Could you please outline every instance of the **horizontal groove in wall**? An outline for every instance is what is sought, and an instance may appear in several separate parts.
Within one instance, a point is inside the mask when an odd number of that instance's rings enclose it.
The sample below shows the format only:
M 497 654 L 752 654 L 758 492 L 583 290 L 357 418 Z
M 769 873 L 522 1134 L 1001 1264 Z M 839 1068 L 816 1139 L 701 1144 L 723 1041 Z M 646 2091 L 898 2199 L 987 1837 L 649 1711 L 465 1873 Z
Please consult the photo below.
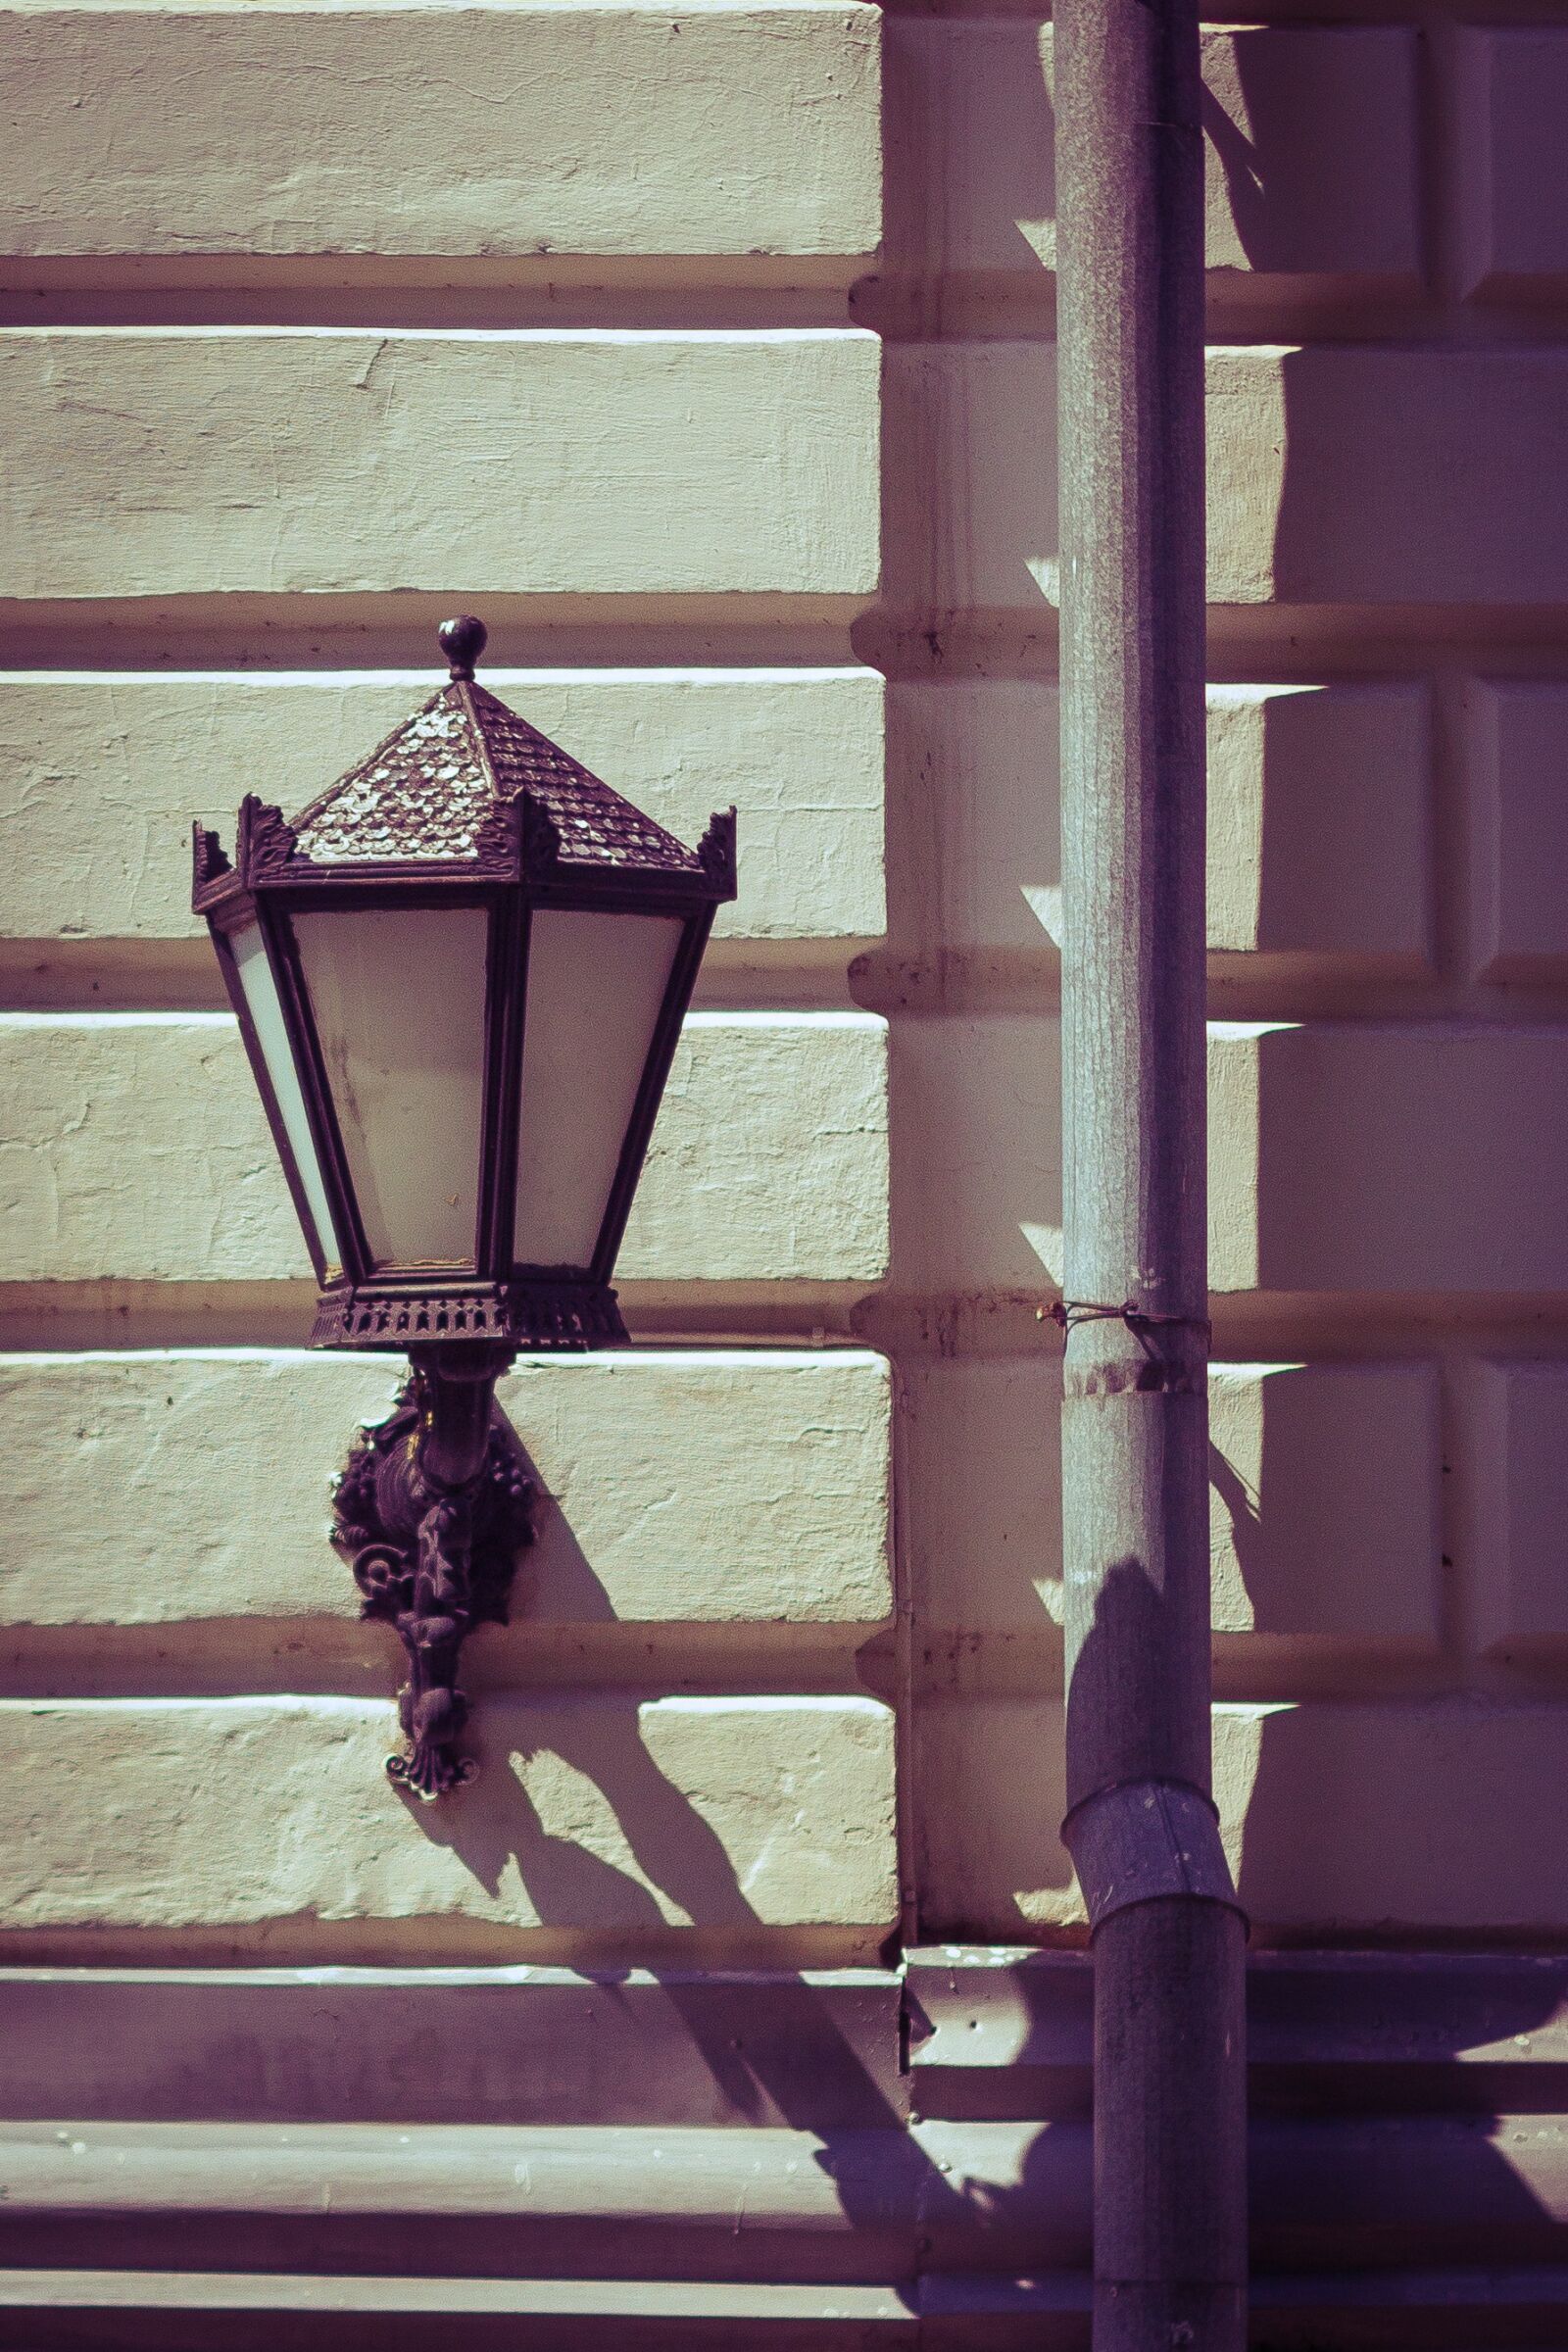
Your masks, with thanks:
M 855 958 L 849 970 L 849 987 L 856 1005 L 888 1018 L 915 1019 L 965 1010 L 1004 1012 L 1053 1012 L 1059 1003 L 1059 965 L 1054 948 L 1048 942 L 1037 952 L 1004 950 L 973 952 L 938 947 L 934 952 L 906 954 L 891 945 L 870 948 Z
M 786 2345 L 991 2346 L 994 2352 L 1087 2352 L 1094 2296 L 1088 2270 L 1055 2269 L 1035 2277 L 950 2271 L 883 2284 L 425 2278 L 397 2276 L 168 2271 L 145 2268 L 14 2271 L 0 2289 L 0 2307 L 25 2330 L 27 2344 L 80 2339 L 81 2327 L 154 2328 L 163 2352 L 209 2352 L 217 2326 L 229 2352 L 272 2352 L 282 2329 L 299 2352 L 423 2352 L 435 2326 L 452 2351 L 513 2342 L 523 2325 L 530 2352 L 575 2352 L 592 2330 L 631 2352 L 694 2352 L 699 2345 L 738 2352 Z M 1387 2270 L 1252 2277 L 1248 2301 L 1278 2352 L 1361 2352 L 1361 2348 L 1431 2347 L 1435 2328 L 1487 2327 L 1494 2342 L 1505 2313 L 1509 2344 L 1557 2347 L 1568 2311 L 1568 2269 L 1517 2267 L 1499 2271 Z
M 1494 1027 L 1512 1032 L 1533 1026 L 1558 1027 L 1568 1021 L 1568 959 L 1544 961 L 1528 981 L 1489 983 L 1451 980 L 1432 971 L 1408 971 L 1394 958 L 1217 952 L 1208 956 L 1208 1016 L 1213 1022 L 1317 1022 Z M 855 1004 L 887 1017 L 936 1018 L 956 1013 L 1053 1013 L 1059 1004 L 1060 973 L 1055 950 L 1047 944 L 1036 955 L 1019 951 L 968 952 L 955 949 L 905 956 L 892 948 L 868 950 L 856 958 L 848 977 Z M 6 985 L 0 949 L 0 994 Z
M 1213 1697 L 1220 1702 L 1311 1700 L 1317 1698 L 1441 1698 L 1466 1694 L 1507 1700 L 1561 1696 L 1568 1691 L 1568 1644 L 1556 1638 L 1519 1646 L 1517 1655 L 1455 1658 L 1390 1642 L 1315 1642 L 1305 1637 L 1225 1634 L 1213 1637 Z
M 220 1697 L 240 1695 L 343 1696 L 388 1700 L 388 1740 L 397 1737 L 391 1697 L 405 1671 L 394 1633 L 346 1617 L 279 1620 L 254 1616 L 123 1626 L 8 1626 L 0 1629 L 0 1695 L 10 1699 Z M 668 1623 L 546 1624 L 528 1619 L 527 1556 L 523 1556 L 513 1624 L 480 1629 L 463 1650 L 463 1682 L 469 1693 L 590 1686 L 641 1697 L 691 1692 L 718 1695 L 871 1695 L 892 1702 L 891 1634 L 882 1626 L 805 1624 L 740 1627 Z
M 0 260 L 0 326 L 367 327 L 388 331 L 594 329 L 664 332 L 861 327 L 896 342 L 1054 338 L 1056 316 L 1054 271 L 886 269 L 864 272 L 856 262 L 770 256 L 655 261 L 556 257 L 531 265 L 418 257 L 199 257 L 110 261 L 73 256 Z M 1545 343 L 1568 335 L 1568 281 L 1560 276 L 1514 277 L 1489 286 L 1460 305 L 1444 304 L 1406 276 L 1337 276 L 1215 270 L 1207 275 L 1205 330 L 1210 343 L 1419 341 L 1465 347 Z
M 1030 2278 L 988 2271 L 928 2273 L 880 2284 L 514 2279 L 140 2269 L 17 2269 L 0 2284 L 0 2309 L 29 2346 L 83 2340 L 82 2328 L 109 2329 L 122 2341 L 155 2340 L 164 2352 L 208 2352 L 218 2328 L 228 2352 L 272 2352 L 281 2332 L 301 2352 L 423 2352 L 435 2329 L 453 2351 L 514 2343 L 522 2327 L 531 2352 L 569 2352 L 599 2334 L 631 2352 L 694 2352 L 699 2345 L 742 2352 L 784 2346 L 979 2346 L 1032 2352 L 1087 2352 L 1095 2292 L 1087 2269 L 1056 2269 Z M 1461 2341 L 1451 2329 L 1507 2327 L 1510 2345 L 1557 2347 L 1568 2311 L 1568 2270 L 1538 2267 L 1480 2271 L 1404 2269 L 1252 2277 L 1249 2305 L 1278 2352 L 1355 2352 Z
M 0 1011 L 228 1011 L 228 1004 L 210 944 L 205 935 L 172 940 L 0 939 Z M 851 986 L 849 964 L 868 952 L 868 943 L 858 939 L 768 941 L 714 937 L 708 946 L 693 1002 L 701 1010 L 881 1009 L 864 1002 Z
M 1490 1657 L 1453 1656 L 1422 1642 L 1358 1636 L 1354 1639 L 1261 1633 L 1215 1633 L 1212 1639 L 1212 1695 L 1216 1703 L 1379 1702 L 1483 1696 L 1500 1700 L 1559 1697 L 1568 1691 L 1568 1641 L 1547 1638 Z M 916 1625 L 911 1653 L 912 1692 L 924 1702 L 955 1705 L 985 1699 L 1027 1698 L 1059 1700 L 1064 1684 L 1061 1629 L 1043 1614 L 1039 1632 Z
M 0 663 L 15 670 L 163 669 L 430 669 L 433 632 L 453 611 L 471 608 L 476 597 L 460 579 L 440 595 L 409 590 L 338 596 L 253 593 L 115 599 L 32 600 L 0 598 Z M 864 606 L 859 598 L 780 594 L 528 596 L 482 591 L 478 598 L 489 630 L 486 668 L 581 666 L 599 668 L 839 666 L 853 660 L 849 629 Z
M 1561 1688 L 1567 1679 L 1559 1644 L 1549 1667 L 1540 1666 L 1534 1674 L 1494 1672 L 1491 1662 L 1455 1661 L 1427 1642 L 1373 1638 L 1332 1639 L 1303 1635 L 1218 1633 L 1213 1636 L 1213 1694 L 1216 1701 L 1260 1702 L 1332 1698 L 1440 1697 L 1484 1688 L 1522 1696 L 1527 1690 Z M 1063 1687 L 1063 1636 L 1043 1602 L 1039 1630 L 947 1627 L 920 1620 L 912 1642 L 911 1664 L 914 1690 L 922 1699 L 955 1704 L 989 1697 L 1059 1697 Z
M 1252 6 L 1246 0 L 1204 0 L 1202 13 L 1204 24 L 1266 26 L 1271 24 L 1366 24 L 1381 26 L 1397 22 L 1423 26 L 1454 24 L 1550 26 L 1568 24 L 1568 9 L 1563 0 L 1400 0 L 1396 8 L 1382 4 L 1382 0 L 1266 0 L 1266 5 Z M 970 14 L 968 0 L 958 0 L 954 14 Z M 1015 0 L 1005 0 L 1004 13 L 1010 13 Z M 1049 17 L 1049 9 L 1025 12 Z M 901 0 L 890 1 L 896 11 Z M 890 0 L 878 0 L 886 8 Z
M 669 282 L 658 276 L 646 284 L 479 279 L 448 285 L 426 277 L 416 264 L 406 278 L 368 285 L 351 278 L 338 282 L 315 276 L 174 286 L 145 281 L 126 287 L 13 282 L 0 270 L 0 328 L 56 327 L 368 328 L 388 332 L 535 332 L 552 329 L 688 333 L 877 326 L 853 306 L 847 273 L 837 272 L 820 283 Z
M 1216 1703 L 1289 1703 L 1330 1698 L 1350 1703 L 1449 1698 L 1488 1690 L 1519 1698 L 1541 1689 L 1541 1685 L 1490 1674 L 1473 1661 L 1451 1658 L 1419 1643 L 1375 1639 L 1334 1640 L 1262 1634 L 1215 1634 L 1212 1642 L 1212 1695 Z
M 1408 276 L 1317 275 L 1215 269 L 1206 275 L 1205 337 L 1210 345 L 1330 343 L 1379 346 L 1404 341 L 1461 349 L 1504 350 L 1561 343 L 1568 331 L 1568 281 L 1558 274 L 1492 281 L 1460 305 L 1446 304 Z M 900 343 L 1054 339 L 1056 331 L 1055 273 L 1043 266 L 1035 271 L 891 270 L 859 279 L 850 291 L 847 320 Z
M 1261 1293 L 1211 1297 L 1212 1353 L 1215 1362 L 1287 1363 L 1300 1358 L 1354 1363 L 1447 1351 L 1559 1359 L 1568 1352 L 1568 1294 L 1392 1296 L 1388 1295 Z M 853 1329 L 858 1340 L 890 1355 L 981 1359 L 1061 1354 L 1061 1338 L 1051 1312 L 1056 1294 L 1052 1290 L 915 1297 L 889 1288 L 867 1296 L 853 1312 Z
M 788 595 L 521 596 L 483 593 L 479 598 L 490 632 L 487 666 L 612 669 L 837 667 L 856 662 L 900 680 L 1054 678 L 1057 665 L 1057 613 L 1044 599 L 1030 609 L 917 610 L 896 602 Z M 428 674 L 432 633 L 441 620 L 475 598 L 459 580 L 440 596 L 411 590 L 338 596 L 246 593 L 216 596 L 62 600 L 0 599 L 0 666 L 17 671 L 414 669 Z M 1212 606 L 1208 615 L 1208 675 L 1214 683 L 1319 683 L 1411 673 L 1427 665 L 1463 666 L 1494 676 L 1568 678 L 1568 607 L 1527 605 L 1363 607 L 1275 605 Z
M 1406 278 L 1314 277 L 1239 271 L 1212 271 L 1207 280 L 1204 334 L 1211 345 L 1288 342 L 1323 342 L 1379 345 L 1408 341 L 1430 346 L 1497 351 L 1561 343 L 1568 332 L 1568 280 L 1559 274 L 1513 280 L 1478 291 L 1462 303 L 1448 304 Z
M 894 18 L 937 19 L 999 18 L 1019 19 L 1031 22 L 1050 22 L 1053 10 L 1041 0 L 876 0 L 882 14 Z
M 854 1284 L 689 1286 L 628 1283 L 618 1293 L 636 1347 L 868 1347 L 890 1355 L 981 1359 L 1061 1353 L 1060 1334 L 1051 1315 L 1054 1290 L 928 1296 Z M 1568 1293 L 1517 1295 L 1245 1294 L 1211 1298 L 1215 1362 L 1367 1362 L 1411 1355 L 1494 1353 L 1555 1361 L 1568 1354 Z M 135 1350 L 197 1348 L 304 1347 L 314 1318 L 316 1294 L 309 1282 L 213 1284 L 107 1281 L 59 1284 L 0 1284 L 0 1350 Z
M 1410 674 L 1428 664 L 1483 670 L 1488 676 L 1568 677 L 1568 607 L 1512 605 L 1490 607 L 1447 605 L 1364 607 L 1277 604 L 1208 607 L 1206 674 L 1212 683 L 1321 683 Z M 1009 609 L 920 611 L 885 604 L 864 612 L 851 630 L 856 657 L 897 680 L 972 682 L 989 678 L 1055 678 L 1058 633 L 1055 610 L 1043 601 L 1026 614 Z
M 1568 963 L 1544 968 L 1528 982 L 1468 982 L 1432 973 L 1401 974 L 1364 958 L 1296 957 L 1226 953 L 1209 956 L 1208 1017 L 1216 1021 L 1317 1021 L 1491 1026 L 1516 1031 L 1533 1025 L 1559 1027 L 1568 1017 Z
M 524 1928 L 481 1920 L 397 1919 L 329 1920 L 304 1915 L 241 1928 L 0 1930 L 0 1965 L 12 1967 L 458 1966 L 500 1964 L 563 1967 L 575 1970 L 823 1969 L 859 1966 L 882 1960 L 887 1939 L 883 1931 L 860 1927 L 682 1928 L 642 1923 L 634 1935 L 552 1927 Z
M 63 2341 L 58 2328 L 101 2328 L 131 2342 L 153 2325 L 160 2352 L 206 2352 L 219 2339 L 228 2352 L 271 2352 L 282 2334 L 296 2352 L 419 2352 L 435 2340 L 457 2352 L 482 2352 L 525 2340 L 530 2352 L 572 2352 L 594 2336 L 633 2352 L 758 2352 L 787 2344 L 912 2346 L 917 2340 L 919 2297 L 908 2285 L 764 2283 L 750 2281 L 522 2279 L 160 2270 L 144 2267 L 125 2270 L 12 2270 L 0 2277 L 0 2327 L 24 2328 L 29 2346 Z M 986 2280 L 960 2307 L 966 2312 L 1034 2311 L 1033 2293 L 1020 2304 L 1007 2282 Z M 1090 2308 L 1088 2280 L 1074 2280 L 1084 2317 Z
M 1425 658 L 1484 669 L 1490 674 L 1568 675 L 1568 607 L 1540 605 L 1297 606 L 1283 604 L 1209 607 L 1207 674 L 1214 682 L 1289 681 L 1308 675 L 1361 677 L 1395 671 L 1405 673 Z M 1256 665 L 1262 661 L 1276 664 L 1265 671 Z
M 1568 0 L 1402 0 L 1393 9 L 1383 0 L 1203 0 L 1202 21 L 1205 24 L 1253 26 L 1325 23 L 1368 24 L 1380 26 L 1396 22 L 1426 24 L 1461 23 L 1549 25 L 1568 24 Z M 1041 23 L 1051 21 L 1052 9 L 1041 0 L 876 0 L 888 17 L 959 21 L 996 18 Z
M 0 1284 L 0 1347 L 9 1350 L 269 1346 L 296 1348 L 307 1344 L 316 1309 L 316 1290 L 308 1280 L 220 1284 L 108 1281 L 59 1284 Z M 770 1346 L 782 1341 L 848 1343 L 854 1339 L 854 1310 L 866 1294 L 863 1284 L 719 1284 L 698 1287 L 630 1282 L 617 1286 L 621 1306 L 636 1341 L 662 1346 L 684 1342 Z
M 0 258 L 0 326 L 255 326 L 515 332 L 593 329 L 671 333 L 860 326 L 897 342 L 1050 338 L 1055 331 L 1055 275 L 1048 266 L 1022 270 L 898 267 L 867 270 L 858 259 L 766 256 L 720 258 L 552 257 L 504 263 L 464 257 L 240 256 Z M 1205 277 L 1205 335 L 1211 344 L 1302 340 L 1382 344 L 1405 340 L 1493 349 L 1561 340 L 1568 331 L 1568 275 L 1512 273 L 1491 279 L 1458 302 L 1446 302 L 1409 277 L 1215 269 Z
M 716 937 L 708 946 L 693 1002 L 703 1011 L 862 1010 L 906 1020 L 964 1013 L 1053 1013 L 1059 1004 L 1059 963 L 1054 949 L 910 955 L 861 939 L 760 940 Z M 1528 980 L 1490 984 L 1402 971 L 1391 960 L 1223 952 L 1209 956 L 1209 1016 L 1216 1021 L 1452 1023 L 1517 1029 L 1568 1024 L 1568 963 L 1546 965 Z M 9 1012 L 227 1012 L 227 1001 L 206 937 L 180 939 L 0 939 L 0 1017 Z
M 866 270 L 864 256 L 763 253 L 725 255 L 613 255 L 249 254 L 196 253 L 181 255 L 37 254 L 0 256 L 0 324 L 277 324 L 525 328 L 550 327 L 756 328 L 846 324 L 849 291 Z
M 415 2147 L 391 2125 L 84 2124 L 64 2151 L 48 2122 L 9 2127 L 3 2143 L 8 2194 L 0 2222 L 8 2253 L 37 2260 L 125 2261 L 134 2232 L 144 2232 L 148 2265 L 179 2258 L 182 2230 L 230 2262 L 349 2264 L 379 2244 L 378 2269 L 402 2252 L 408 2273 L 437 2275 L 467 2249 L 473 2275 L 588 2274 L 745 2278 L 749 2274 L 852 2280 L 927 2273 L 923 2286 L 973 2264 L 1005 2273 L 1031 2262 L 1047 2275 L 1088 2263 L 1092 2210 L 1089 2120 L 919 2121 L 906 2128 L 895 2113 L 868 2127 L 758 2131 L 741 2161 L 706 2127 L 427 2126 Z M 1254 2262 L 1314 2273 L 1437 2262 L 1495 2266 L 1562 2258 L 1565 2217 L 1556 2115 L 1298 2116 L 1263 2112 L 1250 2131 Z

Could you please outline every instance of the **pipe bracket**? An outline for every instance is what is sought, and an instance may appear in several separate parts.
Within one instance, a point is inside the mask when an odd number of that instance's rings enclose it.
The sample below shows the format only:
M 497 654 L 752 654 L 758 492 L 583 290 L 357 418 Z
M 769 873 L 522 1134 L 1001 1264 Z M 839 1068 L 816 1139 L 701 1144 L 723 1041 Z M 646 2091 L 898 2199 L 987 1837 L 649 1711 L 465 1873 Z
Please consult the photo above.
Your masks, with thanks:
M 1149 1901 L 1176 1898 L 1216 1902 L 1248 1918 L 1237 1896 L 1219 1834 L 1217 1813 L 1210 1799 L 1192 1784 L 1148 1778 L 1103 1788 L 1077 1804 L 1063 1822 L 1062 1835 L 1074 1863 L 1093 1932 L 1112 1914 Z

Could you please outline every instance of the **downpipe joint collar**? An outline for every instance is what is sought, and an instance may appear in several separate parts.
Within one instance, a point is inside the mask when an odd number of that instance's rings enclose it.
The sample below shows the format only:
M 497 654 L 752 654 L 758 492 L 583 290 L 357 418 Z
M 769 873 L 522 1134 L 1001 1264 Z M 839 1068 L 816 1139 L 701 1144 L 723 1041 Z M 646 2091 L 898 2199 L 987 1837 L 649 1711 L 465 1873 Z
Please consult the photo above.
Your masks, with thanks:
M 1137 1905 L 1171 1898 L 1213 1902 L 1234 1910 L 1247 1926 L 1247 1915 L 1236 1893 L 1211 1798 L 1188 1782 L 1146 1778 L 1102 1788 L 1076 1805 L 1063 1820 L 1062 1836 L 1075 1867 L 1093 1934 L 1110 1916 Z

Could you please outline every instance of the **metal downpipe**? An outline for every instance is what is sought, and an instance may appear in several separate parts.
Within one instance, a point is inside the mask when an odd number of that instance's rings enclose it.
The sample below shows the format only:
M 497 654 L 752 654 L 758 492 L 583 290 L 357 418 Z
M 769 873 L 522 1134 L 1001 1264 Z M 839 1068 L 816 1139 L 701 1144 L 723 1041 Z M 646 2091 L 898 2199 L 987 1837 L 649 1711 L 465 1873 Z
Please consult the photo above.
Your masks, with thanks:
M 1210 1796 L 1204 885 L 1202 170 L 1197 12 L 1185 0 L 1058 0 L 1054 31 L 1058 265 L 1063 949 L 1064 1250 L 1063 1499 L 1067 1655 L 1067 1838 L 1090 1912 L 1095 1969 L 1095 2352 L 1239 2352 L 1246 2338 L 1245 1921 L 1231 1886 Z

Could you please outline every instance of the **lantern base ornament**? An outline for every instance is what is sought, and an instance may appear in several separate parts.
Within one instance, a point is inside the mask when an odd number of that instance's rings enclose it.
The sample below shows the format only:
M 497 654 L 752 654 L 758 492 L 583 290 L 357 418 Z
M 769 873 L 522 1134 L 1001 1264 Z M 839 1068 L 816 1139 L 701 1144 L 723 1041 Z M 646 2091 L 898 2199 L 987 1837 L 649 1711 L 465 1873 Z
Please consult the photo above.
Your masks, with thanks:
M 399 1696 L 399 1715 L 410 1751 L 387 1759 L 388 1777 L 423 1800 L 432 1799 L 475 1778 L 477 1765 L 457 1751 L 469 1707 L 456 1681 L 462 1644 L 475 1624 L 505 1622 L 517 1552 L 531 1543 L 533 1487 L 510 1431 L 494 1410 L 495 1380 L 513 1359 L 511 1348 L 481 1351 L 470 1345 L 411 1350 L 413 1369 L 386 1422 L 364 1428 L 335 1491 L 333 1543 L 349 1558 L 362 1597 L 362 1616 L 393 1625 L 406 1652 L 409 1679 Z
M 616 1303 L 616 1293 L 608 1284 L 564 1276 L 558 1278 L 400 1286 L 372 1282 L 320 1293 L 311 1345 L 404 1352 L 427 1340 L 446 1347 L 458 1344 L 527 1350 L 577 1351 L 625 1344 L 628 1336 Z

